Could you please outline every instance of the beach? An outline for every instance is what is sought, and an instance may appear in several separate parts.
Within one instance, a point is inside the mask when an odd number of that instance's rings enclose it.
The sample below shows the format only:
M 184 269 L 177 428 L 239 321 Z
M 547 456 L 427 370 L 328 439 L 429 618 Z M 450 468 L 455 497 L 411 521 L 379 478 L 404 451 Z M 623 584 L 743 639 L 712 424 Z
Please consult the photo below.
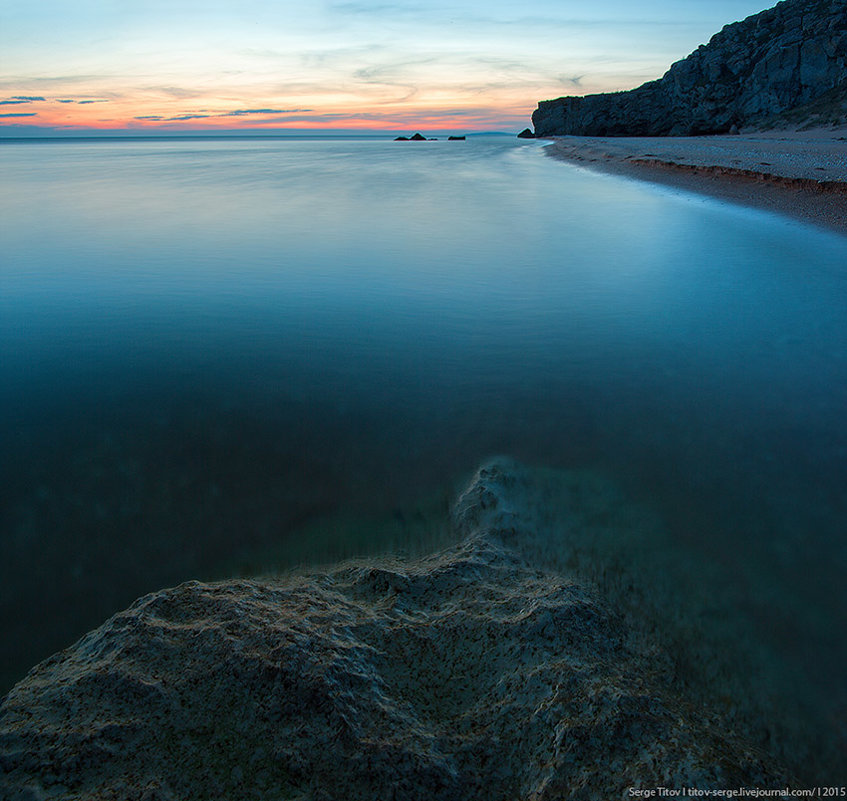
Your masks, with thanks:
M 546 151 L 550 156 L 594 170 L 659 183 L 688 191 L 698 192 L 732 202 L 769 210 L 847 234 L 847 128 L 819 129 L 803 132 L 781 131 L 698 137 L 553 137 Z

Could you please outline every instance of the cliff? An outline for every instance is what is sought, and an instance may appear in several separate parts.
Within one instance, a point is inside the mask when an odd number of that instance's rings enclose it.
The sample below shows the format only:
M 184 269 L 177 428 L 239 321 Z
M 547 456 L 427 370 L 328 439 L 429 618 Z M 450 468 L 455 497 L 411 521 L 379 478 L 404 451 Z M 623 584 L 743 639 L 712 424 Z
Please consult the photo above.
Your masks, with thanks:
M 144 597 L 69 648 L 42 663 L 12 690 L 0 708 L 0 797 L 167 801 L 230 798 L 368 801 L 393 798 L 451 801 L 544 801 L 626 797 L 626 787 L 689 787 L 782 786 L 786 778 L 732 731 L 736 726 L 709 709 L 682 701 L 670 658 L 647 636 L 636 636 L 589 585 L 534 567 L 527 555 L 538 527 L 546 512 L 529 502 L 533 486 L 521 470 L 502 461 L 482 469 L 458 501 L 454 516 L 458 545 L 417 562 L 391 559 L 346 564 L 321 572 L 265 581 L 192 582 Z
M 728 133 L 733 127 L 779 127 L 783 125 L 823 125 L 847 122 L 847 4 L 842 0 L 785 0 L 772 8 L 725 27 L 706 44 L 674 64 L 662 78 L 629 91 L 541 101 L 532 116 L 536 136 L 567 135 L 609 136 L 675 136 Z

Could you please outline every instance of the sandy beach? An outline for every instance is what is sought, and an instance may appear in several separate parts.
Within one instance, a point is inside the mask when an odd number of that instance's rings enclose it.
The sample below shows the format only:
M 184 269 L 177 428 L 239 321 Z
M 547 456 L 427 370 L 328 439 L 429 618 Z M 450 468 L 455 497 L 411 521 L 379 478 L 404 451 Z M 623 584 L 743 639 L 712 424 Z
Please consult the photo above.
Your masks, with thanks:
M 730 201 L 782 213 L 847 235 L 847 128 L 800 132 L 785 131 L 707 137 L 603 138 L 569 136 L 552 138 L 546 150 L 550 156 L 596 170 L 664 184 L 688 191 L 699 192 Z

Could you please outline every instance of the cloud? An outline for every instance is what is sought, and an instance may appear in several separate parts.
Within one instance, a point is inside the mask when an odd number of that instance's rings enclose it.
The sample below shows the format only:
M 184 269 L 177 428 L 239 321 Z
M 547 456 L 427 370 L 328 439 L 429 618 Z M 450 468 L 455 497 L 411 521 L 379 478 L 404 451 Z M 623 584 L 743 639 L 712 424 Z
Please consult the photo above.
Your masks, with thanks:
M 304 108 L 296 108 L 294 109 L 248 109 L 231 111 L 218 116 L 232 117 L 233 116 L 241 116 L 255 114 L 287 114 L 307 112 L 313 111 L 312 109 Z
M 325 66 L 346 69 L 350 64 L 359 63 L 362 59 L 384 52 L 391 52 L 391 49 L 382 44 L 370 43 L 341 47 L 337 47 L 326 49 L 301 51 L 295 55 L 302 65 L 312 68 Z
M 423 57 L 416 59 L 408 59 L 374 65 L 357 69 L 353 73 L 353 78 L 360 84 L 377 87 L 385 87 L 400 91 L 399 96 L 384 100 L 378 101 L 378 105 L 388 105 L 402 103 L 409 100 L 419 93 L 419 87 L 408 80 L 408 69 L 420 66 L 428 66 L 438 61 L 433 57 Z
M 14 96 L 10 99 L 0 101 L 0 105 L 19 105 L 37 101 L 45 101 L 45 97 L 35 96 Z
M 194 89 L 188 89 L 176 86 L 153 85 L 149 86 L 141 87 L 142 91 L 152 92 L 166 95 L 178 99 L 186 100 L 204 96 L 203 93 Z
M 196 113 L 167 117 L 160 115 L 150 115 L 136 116 L 132 119 L 139 120 L 168 122 L 173 121 L 183 121 L 195 119 L 238 117 L 253 115 L 288 114 L 304 113 L 314 111 L 309 108 L 298 108 L 294 109 L 244 109 L 221 113 Z
M 432 65 L 440 60 L 434 56 L 422 56 L 414 59 L 404 58 L 360 68 L 354 71 L 354 77 L 366 81 L 382 82 L 382 78 L 395 78 L 407 74 L 409 68 Z
M 443 110 L 435 109 L 428 111 L 412 110 L 353 112 L 332 112 L 308 114 L 261 121 L 262 126 L 278 123 L 289 124 L 293 122 L 316 124 L 341 124 L 353 122 L 362 122 L 377 123 L 384 127 L 388 125 L 398 128 L 418 125 L 420 127 L 452 127 L 458 123 L 473 124 L 472 120 L 496 120 L 499 125 L 512 116 L 498 109 L 485 106 L 470 106 Z M 520 114 L 519 118 L 524 120 L 525 114 Z
M 51 89 L 57 85 L 67 85 L 96 82 L 106 79 L 115 80 L 118 76 L 99 74 L 86 75 L 80 74 L 81 75 L 64 76 L 60 75 L 56 76 L 43 76 L 39 77 L 31 76 L 15 76 L 9 77 L 0 81 L 0 88 L 5 88 L 9 90 L 19 89 L 22 84 L 36 84 L 44 86 L 49 84 Z
M 57 99 L 55 102 L 66 104 L 76 104 L 83 105 L 87 104 L 104 103 L 111 102 L 107 99 L 86 99 L 82 100 L 72 99 Z
M 0 113 L 0 118 L 26 117 L 30 117 L 37 116 L 37 114 L 33 112 L 29 113 Z
M 426 6 L 421 4 L 417 5 L 412 3 L 384 3 L 362 2 L 336 2 L 330 4 L 331 10 L 338 13 L 359 16 L 366 14 L 381 16 L 388 14 L 394 15 L 403 14 L 415 14 L 426 10 Z
M 572 76 L 573 77 L 562 76 L 558 76 L 557 80 L 560 84 L 576 87 L 581 87 L 582 83 L 582 79 L 585 77 L 585 73 L 580 75 Z

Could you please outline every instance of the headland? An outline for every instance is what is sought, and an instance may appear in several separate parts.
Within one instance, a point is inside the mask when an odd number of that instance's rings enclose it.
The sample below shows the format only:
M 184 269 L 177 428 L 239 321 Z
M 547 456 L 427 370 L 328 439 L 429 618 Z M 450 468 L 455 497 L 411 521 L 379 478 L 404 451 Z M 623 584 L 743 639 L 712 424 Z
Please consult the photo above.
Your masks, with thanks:
M 542 100 L 532 115 L 534 130 L 521 135 L 555 139 L 549 154 L 599 170 L 657 182 L 787 214 L 847 234 L 847 8 L 841 0 L 784 0 L 773 7 L 726 26 L 688 56 L 671 65 L 662 77 L 627 91 Z

